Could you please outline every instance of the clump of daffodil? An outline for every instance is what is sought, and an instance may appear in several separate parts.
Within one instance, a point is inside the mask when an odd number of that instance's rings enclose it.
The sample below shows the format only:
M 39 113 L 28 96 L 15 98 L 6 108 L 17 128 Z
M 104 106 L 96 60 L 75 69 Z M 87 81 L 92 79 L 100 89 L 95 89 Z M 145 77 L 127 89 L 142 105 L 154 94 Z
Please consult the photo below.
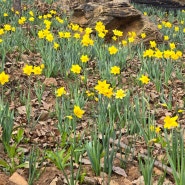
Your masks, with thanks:
M 171 51 L 169 50 L 165 50 L 163 53 L 163 55 L 165 59 L 169 59 L 171 56 Z
M 111 46 L 108 48 L 110 55 L 115 55 L 118 51 L 118 50 L 115 46 Z
M 176 53 L 172 51 L 171 54 L 171 59 L 174 60 L 178 60 L 179 58 L 179 57 Z
M 169 36 L 167 35 L 165 35 L 164 38 L 165 41 L 168 41 L 169 40 Z
M 4 13 L 3 15 L 4 17 L 8 17 L 8 13 Z
M 103 94 L 104 90 L 109 88 L 110 86 L 110 84 L 107 84 L 106 80 L 102 81 L 98 80 L 98 85 L 95 86 L 95 90 L 96 90 L 100 93 L 98 94 Z
M 133 32 L 128 32 L 128 36 L 131 37 L 136 38 L 137 34 L 136 36 L 136 32 L 132 31 Z
M 22 16 L 18 21 L 19 24 L 21 25 L 25 23 L 26 21 L 26 17 Z
M 113 94 L 113 88 L 110 88 L 110 84 L 107 84 L 106 80 L 102 81 L 98 80 L 98 84 L 95 86 L 95 90 L 97 90 L 99 94 L 103 94 L 105 96 L 109 98 L 111 98 Z
M 76 39 L 80 39 L 81 37 L 79 33 L 74 33 L 73 37 Z
M 105 89 L 103 93 L 104 96 L 110 98 L 113 96 L 113 88 L 107 88 L 109 89 Z
M 134 32 L 128 32 L 128 41 L 129 43 L 133 43 L 134 42 L 136 37 L 136 33 Z
M 44 68 L 44 64 L 42 64 L 39 66 L 34 66 L 26 64 L 23 68 L 23 73 L 29 76 L 33 73 L 35 74 L 33 75 L 38 75 L 42 74 L 42 72 Z
M 122 40 L 121 42 L 123 46 L 127 46 L 128 43 L 127 40 Z
M 95 29 L 97 33 L 100 38 L 104 38 L 108 31 L 109 30 L 106 30 L 105 26 L 101 21 L 97 21 L 99 22 L 96 22 Z
M 118 66 L 115 66 L 111 67 L 111 69 L 110 73 L 115 75 L 120 74 L 120 67 Z
M 82 117 L 85 112 L 85 111 L 80 108 L 79 106 L 75 105 L 73 111 L 75 116 L 79 118 L 83 118 Z
M 168 22 L 165 22 L 163 23 L 166 28 L 171 28 L 172 27 L 172 23 Z
M 148 49 L 143 52 L 143 57 L 150 57 L 150 58 L 154 56 L 154 50 L 150 49 Z
M 157 45 L 155 41 L 150 41 L 150 47 L 152 48 L 156 48 Z
M 46 35 L 45 39 L 49 42 L 52 42 L 54 39 L 54 37 L 52 33 L 51 32 L 47 34 Z
M 76 65 L 72 65 L 71 70 L 73 73 L 80 74 L 81 70 L 81 68 L 77 63 Z
M 65 23 L 64 22 L 64 20 L 57 16 L 55 19 L 57 19 L 55 20 L 61 24 Z
M 141 37 L 142 39 L 146 38 L 146 34 L 145 33 L 141 33 Z
M 161 128 L 159 127 L 160 126 L 156 127 L 153 125 L 151 125 L 150 128 L 150 130 L 158 134 L 161 130 Z
M 43 21 L 43 22 L 45 26 L 46 29 L 49 30 L 51 26 L 52 22 L 46 19 Z
M 32 65 L 28 65 L 26 64 L 23 68 L 23 73 L 29 76 L 30 76 L 33 70 L 33 66 Z
M 31 22 L 34 22 L 35 18 L 34 17 L 30 17 L 28 20 Z
M 115 94 L 115 98 L 118 99 L 122 99 L 126 96 L 126 92 L 124 90 L 120 89 L 118 89 Z
M 117 38 L 115 35 L 112 37 L 112 40 L 115 40 L 116 42 Z
M 15 14 L 19 15 L 21 13 L 19 11 L 15 11 Z
M 6 74 L 4 71 L 0 73 L 0 84 L 3 85 L 8 82 L 9 82 L 9 76 L 10 75 Z
M 71 34 L 68 30 L 67 32 L 64 32 L 63 38 L 69 39 L 70 37 L 71 39 Z
M 48 42 L 52 42 L 54 39 L 54 37 L 52 33 L 47 29 L 43 30 L 38 31 L 38 36 L 40 39 L 44 39 L 45 38 Z
M 119 30 L 115 29 L 116 30 L 113 30 L 114 35 L 117 37 L 122 37 L 123 36 L 123 32 Z
M 78 31 L 80 26 L 78 24 L 74 24 L 72 23 L 68 26 L 72 29 L 70 30 L 77 31 Z
M 64 32 L 63 31 L 60 31 L 58 32 L 59 38 L 64 38 Z
M 164 128 L 170 129 L 173 128 L 178 127 L 178 125 L 179 125 L 177 121 L 178 117 L 179 116 L 169 117 L 171 116 L 166 116 L 164 119 Z
M 89 35 L 93 32 L 92 28 L 88 27 L 86 28 L 85 28 L 84 32 L 85 30 L 85 34 Z
M 172 50 L 167 50 L 161 51 L 157 48 L 154 49 L 156 50 L 149 49 L 144 51 L 143 53 L 143 57 L 148 57 L 152 58 L 151 57 L 159 59 L 163 58 L 168 59 L 177 60 L 182 57 L 182 52 L 178 50 L 176 52 L 175 49 L 175 45 L 174 43 L 170 43 L 170 49 Z
M 81 61 L 81 62 L 85 63 L 89 61 L 89 59 L 88 55 L 82 55 L 80 59 Z
M 40 65 L 41 69 L 44 69 L 46 67 L 44 66 L 46 65 L 42 64 Z
M 93 46 L 94 45 L 94 41 L 90 38 L 90 34 L 84 34 L 82 38 L 81 43 L 82 45 L 87 47 L 88 46 Z
M 160 24 L 159 23 L 157 27 L 159 28 L 157 29 L 162 29 L 163 26 Z
M 3 35 L 4 35 L 5 31 L 4 33 L 4 29 L 1 28 L 0 31 L 0 36 Z
M 155 128 L 155 130 L 156 134 L 160 134 L 158 133 L 162 130 L 161 129 L 159 126 Z
M 133 43 L 135 39 L 134 37 L 128 37 L 128 41 L 129 43 Z
M 178 112 L 179 113 L 183 113 L 185 111 L 183 109 L 179 109 Z
M 158 49 L 157 48 L 154 55 L 156 59 L 157 57 L 158 59 L 163 58 L 163 52 L 162 52 Z
M 4 30 L 7 31 L 11 31 L 12 30 L 12 26 L 9 24 L 5 24 L 4 26 Z
M 177 26 L 175 26 L 174 29 L 175 32 L 178 32 L 179 31 L 179 27 Z
M 55 10 L 50 10 L 50 13 L 54 15 L 58 14 L 57 13 L 57 11 Z
M 153 125 L 151 125 L 150 128 L 151 131 L 154 131 L 155 130 L 155 126 Z
M 170 49 L 173 50 L 176 48 L 175 43 L 173 42 L 171 43 L 169 43 Z
M 43 16 L 44 19 L 48 19 L 52 18 L 52 14 L 48 13 L 44 15 Z
M 35 74 L 33 75 L 38 75 L 42 74 L 42 70 L 44 70 L 40 67 L 42 66 L 34 66 L 32 72 Z
M 89 92 L 91 91 L 87 90 L 86 93 L 88 97 L 94 96 L 94 92 Z
M 98 37 L 103 38 L 107 35 L 103 32 L 99 32 L 98 35 Z
M 31 10 L 30 9 L 29 14 L 30 16 L 34 16 L 34 12 Z
M 65 87 L 61 87 L 56 90 L 56 95 L 57 97 L 61 97 L 61 96 L 66 94 Z
M 150 80 L 148 77 L 149 76 L 143 75 L 138 79 L 144 84 L 148 84 Z
M 53 47 L 56 51 L 60 46 L 57 42 L 54 42 Z
M 67 119 L 72 120 L 74 118 L 70 115 L 66 116 L 66 118 L 69 118 Z

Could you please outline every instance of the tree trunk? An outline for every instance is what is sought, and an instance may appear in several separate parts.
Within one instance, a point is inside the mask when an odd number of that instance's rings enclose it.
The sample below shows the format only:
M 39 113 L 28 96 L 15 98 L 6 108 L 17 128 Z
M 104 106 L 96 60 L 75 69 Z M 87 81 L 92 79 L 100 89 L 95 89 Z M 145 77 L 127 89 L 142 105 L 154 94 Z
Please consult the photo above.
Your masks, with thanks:
M 15 12 L 18 11 L 20 16 L 21 14 L 21 0 L 13 0 L 13 8 Z

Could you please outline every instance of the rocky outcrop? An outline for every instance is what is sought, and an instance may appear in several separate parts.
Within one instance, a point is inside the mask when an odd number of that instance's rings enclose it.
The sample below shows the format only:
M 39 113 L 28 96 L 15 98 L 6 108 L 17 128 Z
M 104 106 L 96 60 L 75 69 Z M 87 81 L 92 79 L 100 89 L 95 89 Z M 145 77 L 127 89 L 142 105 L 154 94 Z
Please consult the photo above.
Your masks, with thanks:
M 161 8 L 166 10 L 170 10 L 185 9 L 185 0 L 131 0 L 132 3 L 147 5 Z
M 145 16 L 143 14 L 128 3 L 128 0 L 115 0 L 109 2 L 103 3 L 91 2 L 82 4 L 73 9 L 73 13 L 71 18 L 70 21 L 74 23 L 78 24 L 82 27 L 94 27 L 96 23 L 96 22 L 100 21 L 103 22 L 107 30 L 109 30 L 109 31 L 106 37 L 106 40 L 110 40 L 110 39 L 113 35 L 113 34 L 112 30 L 117 29 L 124 32 L 123 37 L 126 37 L 127 33 L 130 32 L 136 32 L 137 36 L 137 41 L 139 41 L 140 35 L 141 33 L 145 33 L 147 36 L 145 40 L 145 42 L 149 41 L 150 40 L 154 40 L 158 42 L 162 41 L 162 36 L 158 29 L 157 30 L 157 26 L 153 23 Z

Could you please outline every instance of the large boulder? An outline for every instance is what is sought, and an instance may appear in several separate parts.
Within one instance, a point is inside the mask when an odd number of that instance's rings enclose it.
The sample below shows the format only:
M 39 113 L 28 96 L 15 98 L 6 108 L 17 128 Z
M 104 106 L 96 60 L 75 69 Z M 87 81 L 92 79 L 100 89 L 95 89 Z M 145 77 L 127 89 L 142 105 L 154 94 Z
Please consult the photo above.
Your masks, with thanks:
M 94 27 L 96 23 L 96 22 L 100 21 L 103 22 L 107 30 L 109 31 L 106 37 L 106 40 L 110 40 L 113 35 L 113 34 L 112 30 L 117 29 L 124 32 L 123 38 L 124 37 L 126 37 L 128 32 L 135 32 L 137 35 L 137 41 L 139 41 L 141 33 L 145 33 L 147 36 L 144 41 L 147 42 L 151 40 L 156 40 L 154 41 L 161 42 L 162 40 L 162 35 L 157 28 L 155 24 L 150 21 L 148 17 L 143 15 L 140 11 L 136 10 L 131 4 L 129 4 L 128 0 L 113 0 L 115 1 L 104 2 L 106 3 L 97 2 L 93 2 L 85 3 L 81 4 L 73 9 L 73 13 L 70 19 L 71 22 L 74 23 L 78 24 L 82 27 Z
M 165 10 L 171 10 L 184 9 L 185 7 L 185 0 L 129 0 L 133 3 L 146 5 L 151 6 L 157 7 L 161 8 Z

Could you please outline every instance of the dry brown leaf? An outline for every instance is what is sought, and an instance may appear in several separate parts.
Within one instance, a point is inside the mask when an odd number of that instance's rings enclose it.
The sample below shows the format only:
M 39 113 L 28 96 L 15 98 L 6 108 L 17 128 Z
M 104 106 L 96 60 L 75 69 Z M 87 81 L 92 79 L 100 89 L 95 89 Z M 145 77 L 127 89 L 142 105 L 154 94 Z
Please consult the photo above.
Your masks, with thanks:
M 110 181 L 110 185 L 119 185 L 116 181 L 112 180 Z
M 115 173 L 124 177 L 127 177 L 127 175 L 124 169 L 121 168 L 117 166 L 113 166 L 112 171 Z
M 21 115 L 27 114 L 26 113 L 26 106 L 21 106 L 17 108 L 18 113 Z M 34 116 L 34 112 L 36 109 L 32 107 L 31 110 L 30 115 L 33 116 Z
M 125 184 L 126 185 L 132 185 L 131 181 L 129 181 L 129 180 L 125 178 L 123 181 L 123 185 Z
M 151 92 L 150 93 L 151 101 L 156 102 L 157 98 L 158 100 L 159 94 L 158 96 L 157 92 L 153 91 Z
M 159 176 L 165 173 L 159 169 L 155 167 L 154 168 L 153 170 L 155 174 Z
M 10 107 L 9 106 L 10 110 L 13 110 L 15 107 L 15 103 L 13 102 L 11 102 Z
M 132 181 L 140 177 L 140 173 L 138 168 L 133 166 L 133 167 L 130 168 L 128 174 L 128 179 Z
M 45 101 L 48 97 L 50 93 L 50 91 L 44 91 L 42 97 L 43 101 L 42 99 L 42 104 L 44 99 Z
M 57 185 L 58 177 L 55 177 L 49 185 Z
M 145 185 L 144 181 L 144 177 L 142 176 L 139 177 L 139 178 L 131 182 L 134 184 L 137 185 Z
M 83 158 L 82 157 L 81 162 L 82 164 L 89 165 L 91 164 L 90 160 Z
M 46 78 L 43 84 L 45 84 L 47 86 L 57 86 L 57 82 L 55 78 Z
M 17 108 L 19 114 L 24 115 L 22 114 L 26 114 L 26 107 L 25 106 L 21 106 Z
M 41 110 L 39 117 L 39 121 L 46 121 L 47 120 L 49 116 L 49 112 L 45 110 Z
M 28 185 L 27 181 L 20 175 L 16 172 L 12 173 L 14 174 L 9 178 L 10 181 L 18 185 Z
M 97 184 L 103 184 L 103 178 L 99 177 L 95 177 L 95 179 L 97 182 Z
M 173 183 L 167 179 L 165 178 L 163 185 L 174 185 L 174 183 Z
M 49 104 L 44 101 L 42 101 L 43 107 L 45 110 L 48 110 L 54 105 L 50 104 Z

